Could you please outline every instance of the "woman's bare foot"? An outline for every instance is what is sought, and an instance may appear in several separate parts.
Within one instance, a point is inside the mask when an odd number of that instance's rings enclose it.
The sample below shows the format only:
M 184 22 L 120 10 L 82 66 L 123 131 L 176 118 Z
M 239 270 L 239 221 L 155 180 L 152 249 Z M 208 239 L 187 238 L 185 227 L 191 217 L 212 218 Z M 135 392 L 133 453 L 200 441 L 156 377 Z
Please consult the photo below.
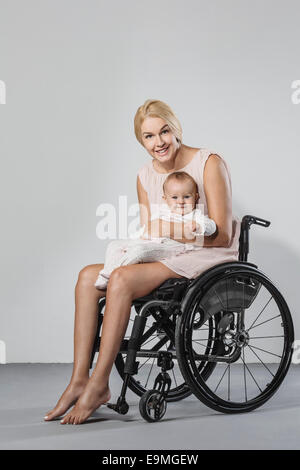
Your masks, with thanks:
M 62 416 L 70 407 L 74 405 L 84 390 L 88 381 L 88 377 L 87 379 L 79 382 L 73 382 L 71 381 L 54 408 L 45 415 L 44 420 L 46 421 L 50 421 L 59 416 Z
M 84 391 L 76 403 L 73 409 L 61 420 L 61 424 L 80 424 L 87 420 L 90 415 L 98 408 L 103 404 L 109 401 L 111 397 L 111 394 L 108 385 L 103 388 L 99 388 L 99 386 L 94 381 L 90 379 Z

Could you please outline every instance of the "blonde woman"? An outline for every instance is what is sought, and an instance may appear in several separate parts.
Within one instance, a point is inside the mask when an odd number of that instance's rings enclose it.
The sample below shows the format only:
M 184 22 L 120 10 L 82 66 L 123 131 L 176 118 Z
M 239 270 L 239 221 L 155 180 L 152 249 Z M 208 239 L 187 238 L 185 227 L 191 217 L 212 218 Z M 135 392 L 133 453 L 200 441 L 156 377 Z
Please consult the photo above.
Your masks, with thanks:
M 69 384 L 54 409 L 48 412 L 44 419 L 48 421 L 63 415 L 71 406 L 75 405 L 61 420 L 61 424 L 82 424 L 98 407 L 110 400 L 109 378 L 113 364 L 126 331 L 131 309 L 132 300 L 146 295 L 170 278 L 194 278 L 212 266 L 224 262 L 238 259 L 240 221 L 232 215 L 231 182 L 229 169 L 223 158 L 206 148 L 193 148 L 182 143 L 182 129 L 179 121 L 171 108 L 164 102 L 157 100 L 147 100 L 136 112 L 134 126 L 136 138 L 152 158 L 139 171 L 137 177 L 137 191 L 140 208 L 140 218 L 141 226 L 146 225 L 151 236 L 163 237 L 167 236 L 183 243 L 191 243 L 194 228 L 189 224 L 157 220 L 151 221 L 151 208 L 163 202 L 163 183 L 170 173 L 183 170 L 192 176 L 198 185 L 200 197 L 204 208 L 204 214 L 215 221 L 217 229 L 213 235 L 204 237 L 203 249 L 184 253 L 161 261 L 117 267 L 111 274 L 106 291 L 99 291 L 94 285 L 103 264 L 88 265 L 80 271 L 75 289 L 74 360 L 73 372 Z M 106 306 L 101 335 L 101 345 L 96 365 L 89 378 L 89 365 L 97 322 L 97 314 L 98 300 L 106 295 Z

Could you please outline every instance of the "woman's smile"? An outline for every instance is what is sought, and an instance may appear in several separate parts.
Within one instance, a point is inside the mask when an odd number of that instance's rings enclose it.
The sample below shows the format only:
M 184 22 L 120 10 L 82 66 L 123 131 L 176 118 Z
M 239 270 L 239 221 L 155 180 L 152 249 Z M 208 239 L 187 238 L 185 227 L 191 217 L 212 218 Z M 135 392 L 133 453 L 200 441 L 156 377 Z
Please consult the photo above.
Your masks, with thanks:
M 156 153 L 161 156 L 163 156 L 167 154 L 168 152 L 169 146 L 166 147 L 166 145 L 164 148 L 160 150 L 156 150 Z

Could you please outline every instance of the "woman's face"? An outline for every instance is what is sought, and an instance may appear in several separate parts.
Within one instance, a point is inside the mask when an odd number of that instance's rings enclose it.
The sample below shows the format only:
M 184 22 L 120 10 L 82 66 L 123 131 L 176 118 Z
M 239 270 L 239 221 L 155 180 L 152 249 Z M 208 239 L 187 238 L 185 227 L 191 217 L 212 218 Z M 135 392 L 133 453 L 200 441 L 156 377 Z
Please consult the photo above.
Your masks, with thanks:
M 150 155 L 162 163 L 167 162 L 172 160 L 178 149 L 179 145 L 174 135 L 166 122 L 162 119 L 158 117 L 147 117 L 143 122 L 141 128 L 143 144 Z M 159 152 L 159 151 L 167 148 L 167 150 L 163 152 Z

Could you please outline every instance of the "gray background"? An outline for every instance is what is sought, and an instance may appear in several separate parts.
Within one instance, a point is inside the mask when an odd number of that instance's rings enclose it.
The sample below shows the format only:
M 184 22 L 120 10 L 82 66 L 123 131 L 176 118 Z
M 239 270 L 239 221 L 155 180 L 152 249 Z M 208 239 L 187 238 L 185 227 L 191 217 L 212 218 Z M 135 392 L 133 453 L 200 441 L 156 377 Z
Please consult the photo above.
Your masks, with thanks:
M 103 201 L 117 205 L 119 195 L 127 195 L 129 204 L 136 202 L 136 173 L 150 157 L 135 139 L 132 120 L 138 107 L 148 98 L 160 99 L 168 103 L 179 117 L 183 128 L 183 143 L 196 147 L 208 147 L 225 158 L 231 170 L 234 213 L 239 216 L 250 213 L 273 221 L 269 230 L 258 227 L 251 229 L 251 250 L 249 261 L 256 261 L 279 287 L 291 309 L 296 329 L 296 338 L 300 336 L 298 284 L 300 262 L 298 205 L 299 187 L 299 132 L 300 106 L 291 102 L 291 83 L 299 78 L 299 1 L 189 0 L 116 1 L 82 0 L 0 0 L 0 78 L 7 86 L 6 105 L 0 105 L 1 205 L 1 318 L 0 339 L 6 343 L 8 362 L 71 362 L 73 358 L 73 334 L 74 288 L 79 270 L 86 265 L 103 262 L 107 241 L 96 238 L 96 209 Z

